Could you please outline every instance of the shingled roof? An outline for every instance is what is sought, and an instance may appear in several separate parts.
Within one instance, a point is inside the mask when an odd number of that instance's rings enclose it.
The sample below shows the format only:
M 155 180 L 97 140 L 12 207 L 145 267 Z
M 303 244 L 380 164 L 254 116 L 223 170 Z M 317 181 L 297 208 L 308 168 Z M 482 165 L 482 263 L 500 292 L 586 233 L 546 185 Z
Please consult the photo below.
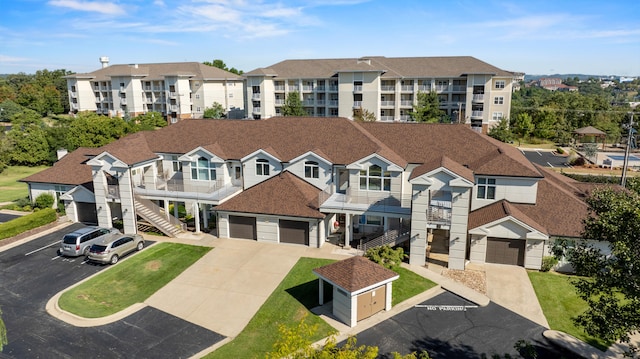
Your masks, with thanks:
M 93 191 L 93 180 L 91 167 L 85 164 L 90 159 L 102 152 L 102 149 L 81 147 L 64 156 L 51 167 L 22 179 L 19 181 L 24 182 L 47 183 L 70 185 L 83 185 Z
M 196 62 L 179 62 L 177 63 L 154 63 L 132 64 L 116 64 L 105 67 L 89 73 L 82 73 L 65 76 L 65 78 L 89 78 L 95 81 L 110 81 L 112 76 L 129 76 L 138 77 L 147 80 L 162 80 L 166 76 L 186 76 L 204 80 L 242 80 L 241 76 L 215 67 Z
M 470 230 L 496 221 L 507 217 L 511 217 L 522 222 L 544 234 L 548 234 L 546 229 L 544 226 L 530 218 L 515 206 L 506 200 L 501 200 L 471 212 L 469 215 L 468 226 Z
M 373 286 L 379 283 L 391 280 L 399 276 L 398 274 L 364 257 L 360 256 L 355 256 L 350 258 L 314 269 L 314 273 L 351 293 Z
M 223 211 L 249 213 L 264 214 L 322 219 L 326 216 L 319 211 L 319 195 L 321 190 L 294 175 L 286 171 L 251 187 L 234 197 L 223 203 L 215 208 L 216 211 Z

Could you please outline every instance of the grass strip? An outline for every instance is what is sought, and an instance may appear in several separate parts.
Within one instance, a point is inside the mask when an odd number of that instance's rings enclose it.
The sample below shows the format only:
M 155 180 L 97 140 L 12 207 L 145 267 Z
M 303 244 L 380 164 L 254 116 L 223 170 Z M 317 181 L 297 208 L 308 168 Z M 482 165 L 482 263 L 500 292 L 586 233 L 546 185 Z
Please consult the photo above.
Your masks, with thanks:
M 63 294 L 58 302 L 61 309 L 86 318 L 95 318 L 107 316 L 118 312 L 134 304 L 143 302 L 158 290 L 176 277 L 213 248 L 173 243 L 158 243 L 146 249 L 127 260 L 123 261 Z

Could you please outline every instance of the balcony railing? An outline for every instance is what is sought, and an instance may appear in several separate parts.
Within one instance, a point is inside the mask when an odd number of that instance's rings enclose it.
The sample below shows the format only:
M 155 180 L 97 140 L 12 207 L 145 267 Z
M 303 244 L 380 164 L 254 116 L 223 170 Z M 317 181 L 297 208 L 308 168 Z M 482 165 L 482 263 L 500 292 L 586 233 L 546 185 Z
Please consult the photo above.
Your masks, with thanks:
M 261 96 L 261 94 L 259 93 L 253 93 L 252 96 L 252 100 L 260 100 Z
M 289 88 L 289 92 L 298 92 L 299 90 L 299 86 L 295 85 L 290 85 L 288 86 Z
M 338 86 L 329 86 L 329 91 L 332 92 L 337 92 L 338 90 Z
M 389 107 L 393 107 L 395 105 L 395 101 L 381 101 L 381 106 Z
M 329 102 L 329 106 L 336 107 L 338 106 L 338 100 L 330 100 Z
M 275 99 L 275 105 L 284 105 L 285 101 L 284 99 Z
M 411 100 L 401 100 L 400 103 L 401 107 L 402 106 L 410 107 L 413 106 L 413 101 Z
M 380 116 L 380 120 L 384 122 L 393 122 L 394 120 L 394 116 Z
M 302 86 L 303 92 L 312 92 L 314 90 L 313 86 Z
M 261 112 L 261 107 L 254 107 L 252 113 L 255 114 L 260 114 Z
M 382 85 L 381 87 L 381 91 L 387 92 L 391 92 L 395 91 L 395 86 L 393 85 Z
M 316 105 L 320 106 L 324 106 L 326 102 L 325 100 L 321 99 L 316 101 Z
M 466 91 L 466 86 L 464 85 L 453 85 L 452 87 L 452 91 L 457 92 L 462 92 Z
M 447 85 L 436 85 L 436 91 L 439 92 L 443 92 L 450 91 L 450 87 Z
M 401 91 L 406 92 L 412 92 L 414 88 L 414 86 L 412 85 L 402 85 L 401 87 Z
M 451 219 L 452 211 L 450 207 L 450 201 L 449 203 L 449 209 L 445 206 L 429 206 L 427 210 L 427 224 L 446 225 L 451 225 Z
M 362 107 L 362 101 L 354 101 L 353 104 L 353 108 L 358 108 Z
M 127 105 L 127 99 L 125 98 L 120 98 L 120 104 L 123 105 Z
M 472 117 L 481 117 L 479 118 L 483 117 L 483 111 L 479 111 L 475 110 L 477 111 L 472 111 L 471 116 Z
M 325 90 L 325 86 L 317 86 L 316 89 L 317 92 L 324 92 Z
M 279 92 L 284 92 L 285 90 L 285 86 L 283 85 L 276 85 L 278 86 L 274 86 L 274 91 Z
M 335 186 L 330 186 L 319 194 L 320 206 L 329 209 L 348 209 L 356 211 L 368 211 L 366 210 L 389 212 L 405 214 L 410 214 L 411 208 L 411 194 L 401 195 L 396 195 L 386 191 L 353 191 L 349 187 L 345 194 L 337 193 L 334 190 Z
M 169 95 L 167 95 L 171 98 L 175 98 L 177 97 L 177 93 L 175 92 L 169 92 Z
M 431 90 L 431 86 L 429 85 L 422 85 L 418 86 L 418 91 L 421 92 L 430 92 Z
M 354 85 L 353 92 L 362 92 L 363 88 L 362 85 Z
M 484 101 L 484 94 L 473 94 L 473 101 L 480 102 Z
M 407 115 L 401 115 L 399 119 L 400 119 L 400 121 L 406 122 L 411 121 L 411 116 Z
M 313 99 L 307 99 L 303 101 L 303 106 L 313 106 L 315 102 Z
M 178 111 L 179 107 L 178 105 L 170 105 L 169 107 L 170 111 L 174 111 L 172 112 Z

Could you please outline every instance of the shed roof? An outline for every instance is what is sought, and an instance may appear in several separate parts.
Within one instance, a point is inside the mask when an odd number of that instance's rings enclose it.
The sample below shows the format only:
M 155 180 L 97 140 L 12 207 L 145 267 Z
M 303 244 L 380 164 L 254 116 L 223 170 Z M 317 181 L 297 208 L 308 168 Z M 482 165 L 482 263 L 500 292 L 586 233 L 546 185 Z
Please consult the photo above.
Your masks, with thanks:
M 313 270 L 317 275 L 327 280 L 345 290 L 351 293 L 391 280 L 399 276 L 397 273 L 369 260 L 361 256 L 355 256 L 350 258 L 317 268 Z

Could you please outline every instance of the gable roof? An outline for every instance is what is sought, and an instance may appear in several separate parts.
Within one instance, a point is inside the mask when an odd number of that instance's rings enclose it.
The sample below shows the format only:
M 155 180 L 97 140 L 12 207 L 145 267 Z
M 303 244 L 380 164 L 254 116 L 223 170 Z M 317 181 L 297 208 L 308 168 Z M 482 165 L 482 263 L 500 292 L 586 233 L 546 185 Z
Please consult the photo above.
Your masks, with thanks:
M 353 256 L 353 257 L 314 269 L 313 271 L 318 275 L 351 293 L 373 286 L 379 283 L 391 280 L 399 275 L 398 274 L 362 256 Z
M 532 219 L 512 204 L 505 199 L 475 210 L 469 214 L 468 227 L 470 230 L 499 220 L 507 217 L 511 217 L 535 229 L 544 234 L 548 234 L 547 230 L 544 226 Z
M 452 160 L 448 156 L 443 155 L 440 159 L 436 159 L 417 167 L 413 170 L 409 179 L 413 179 L 439 168 L 445 168 L 450 171 L 463 178 L 468 180 L 473 183 L 475 182 L 473 172 L 468 168 Z
M 93 180 L 91 167 L 85 164 L 89 160 L 95 156 L 103 152 L 101 149 L 95 148 L 81 147 L 69 153 L 53 164 L 53 166 L 44 170 L 24 178 L 19 181 L 24 182 L 47 183 L 70 185 L 81 185 L 93 191 Z
M 325 215 L 319 211 L 319 195 L 321 190 L 294 175 L 287 171 L 285 171 L 253 186 L 245 190 L 236 196 L 214 208 L 215 211 L 222 211 L 263 214 L 323 219 Z

